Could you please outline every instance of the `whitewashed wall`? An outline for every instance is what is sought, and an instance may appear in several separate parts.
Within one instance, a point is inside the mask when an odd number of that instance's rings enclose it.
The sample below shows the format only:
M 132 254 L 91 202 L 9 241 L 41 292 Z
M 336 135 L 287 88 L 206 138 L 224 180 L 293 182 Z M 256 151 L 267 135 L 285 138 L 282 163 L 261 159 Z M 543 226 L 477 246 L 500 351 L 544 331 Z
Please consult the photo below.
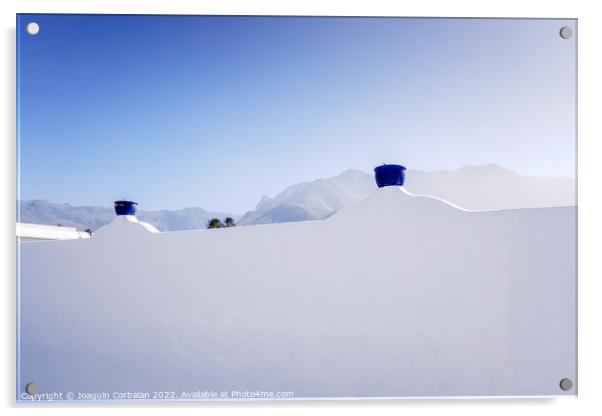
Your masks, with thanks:
M 177 395 L 196 390 L 293 391 L 296 397 L 335 397 L 576 395 L 576 211 L 573 207 L 467 212 L 434 198 L 409 195 L 403 188 L 388 187 L 322 221 L 159 233 L 129 217 L 119 217 L 88 240 L 20 243 L 20 306 L 19 389 L 34 381 L 42 392 L 174 391 Z M 575 382 L 573 389 L 564 393 L 558 383 L 566 376 Z

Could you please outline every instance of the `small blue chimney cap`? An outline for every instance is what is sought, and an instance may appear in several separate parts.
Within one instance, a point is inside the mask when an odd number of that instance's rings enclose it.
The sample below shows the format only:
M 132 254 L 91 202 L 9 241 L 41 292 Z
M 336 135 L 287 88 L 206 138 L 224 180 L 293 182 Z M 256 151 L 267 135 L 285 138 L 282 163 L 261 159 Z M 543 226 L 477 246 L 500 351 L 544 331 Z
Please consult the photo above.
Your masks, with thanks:
M 376 182 L 379 188 L 387 186 L 403 186 L 405 179 L 405 172 L 406 168 L 404 166 L 393 164 L 384 164 L 375 168 L 374 169 Z
M 118 216 L 121 215 L 135 215 L 137 208 L 138 203 L 136 202 L 124 200 L 120 200 L 114 202 L 115 211 Z

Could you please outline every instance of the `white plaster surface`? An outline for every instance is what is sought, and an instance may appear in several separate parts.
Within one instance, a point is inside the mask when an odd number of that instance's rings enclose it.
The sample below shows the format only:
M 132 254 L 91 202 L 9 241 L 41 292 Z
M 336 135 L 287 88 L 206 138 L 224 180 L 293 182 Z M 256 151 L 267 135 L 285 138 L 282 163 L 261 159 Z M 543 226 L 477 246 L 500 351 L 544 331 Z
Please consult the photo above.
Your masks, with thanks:
M 16 233 L 17 241 L 42 240 L 59 240 L 85 238 L 89 238 L 90 236 L 87 232 L 79 231 L 73 227 L 69 227 L 53 225 L 22 223 L 16 222 Z
M 467 212 L 435 198 L 412 195 L 400 187 L 377 189 L 369 198 L 320 221 L 158 233 L 131 217 L 119 217 L 86 240 L 20 243 L 20 323 L 18 389 L 33 381 L 41 392 L 172 391 L 178 393 L 205 390 L 293 391 L 296 398 L 319 397 L 504 396 L 576 395 L 576 391 L 576 207 L 563 207 Z M 562 392 L 558 383 L 565 376 L 575 381 L 572 391 Z

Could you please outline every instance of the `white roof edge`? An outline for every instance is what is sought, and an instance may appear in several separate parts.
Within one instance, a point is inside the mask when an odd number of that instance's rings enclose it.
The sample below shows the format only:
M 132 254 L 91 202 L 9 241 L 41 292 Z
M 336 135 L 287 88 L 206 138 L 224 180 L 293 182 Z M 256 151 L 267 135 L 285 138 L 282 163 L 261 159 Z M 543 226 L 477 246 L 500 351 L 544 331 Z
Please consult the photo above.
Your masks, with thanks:
M 88 233 L 83 231 L 78 231 L 75 227 L 71 227 L 55 225 L 24 223 L 16 223 L 16 237 L 21 238 L 28 238 L 48 240 L 59 240 L 70 239 L 87 238 L 91 236 Z

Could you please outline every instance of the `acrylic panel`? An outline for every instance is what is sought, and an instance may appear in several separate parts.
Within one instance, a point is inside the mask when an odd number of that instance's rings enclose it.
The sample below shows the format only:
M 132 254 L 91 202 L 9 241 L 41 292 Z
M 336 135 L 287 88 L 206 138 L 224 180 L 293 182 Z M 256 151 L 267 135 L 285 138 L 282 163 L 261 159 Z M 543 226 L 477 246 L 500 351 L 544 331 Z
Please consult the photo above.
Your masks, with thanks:
M 577 23 L 576 19 L 538 19 L 243 16 L 184 16 L 21 14 L 17 16 L 17 248 L 18 254 L 17 401 L 41 402 L 346 399 L 457 397 L 556 397 L 577 395 L 576 254 L 576 79 Z

